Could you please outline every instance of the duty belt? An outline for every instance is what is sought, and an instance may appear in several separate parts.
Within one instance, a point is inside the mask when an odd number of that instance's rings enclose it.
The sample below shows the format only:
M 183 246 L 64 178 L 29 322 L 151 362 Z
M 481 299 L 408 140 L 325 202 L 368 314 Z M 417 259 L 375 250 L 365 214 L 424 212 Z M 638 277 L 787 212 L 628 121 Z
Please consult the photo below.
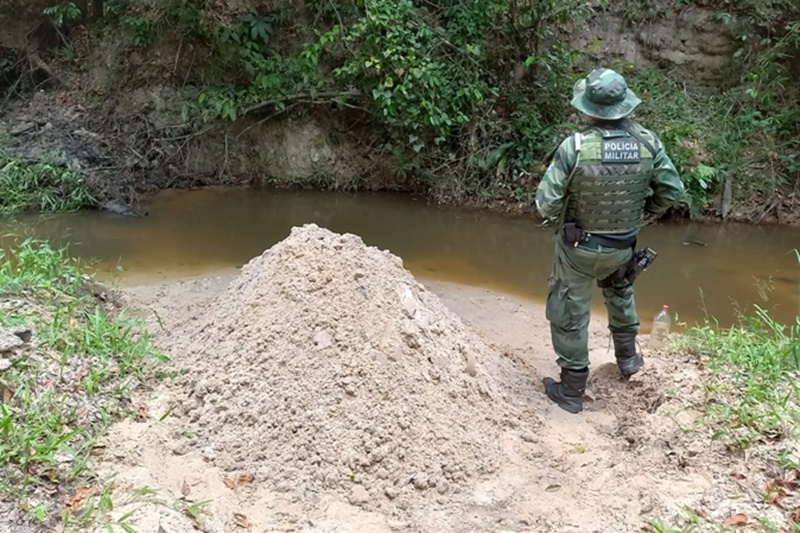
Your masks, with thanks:
M 580 245 L 594 245 L 595 249 L 599 246 L 622 250 L 634 247 L 636 242 L 636 236 L 631 237 L 623 240 L 611 238 L 601 234 L 595 234 L 587 232 L 582 229 L 574 222 L 570 222 L 564 224 L 560 231 L 565 244 L 569 246 L 576 247 Z
M 628 239 L 622 240 L 609 238 L 601 235 L 587 233 L 585 242 L 610 248 L 618 249 L 621 250 L 631 248 L 635 243 L 637 239 L 634 237 Z

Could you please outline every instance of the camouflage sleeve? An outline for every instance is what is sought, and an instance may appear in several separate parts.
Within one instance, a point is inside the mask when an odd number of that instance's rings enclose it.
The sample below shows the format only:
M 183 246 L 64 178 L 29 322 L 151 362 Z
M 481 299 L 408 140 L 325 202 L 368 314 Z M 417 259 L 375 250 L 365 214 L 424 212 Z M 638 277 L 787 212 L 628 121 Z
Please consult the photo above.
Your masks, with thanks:
M 540 182 L 537 190 L 535 203 L 538 211 L 543 218 L 548 219 L 558 216 L 562 210 L 567 184 L 567 180 L 577 160 L 574 140 L 574 136 L 570 136 L 561 143 Z
M 676 168 L 666 153 L 663 143 L 655 135 L 651 133 L 655 140 L 657 152 L 654 161 L 654 174 L 651 184 L 653 195 L 649 197 L 645 206 L 645 211 L 650 214 L 658 216 L 664 213 L 673 205 L 683 199 L 684 191 L 683 183 Z

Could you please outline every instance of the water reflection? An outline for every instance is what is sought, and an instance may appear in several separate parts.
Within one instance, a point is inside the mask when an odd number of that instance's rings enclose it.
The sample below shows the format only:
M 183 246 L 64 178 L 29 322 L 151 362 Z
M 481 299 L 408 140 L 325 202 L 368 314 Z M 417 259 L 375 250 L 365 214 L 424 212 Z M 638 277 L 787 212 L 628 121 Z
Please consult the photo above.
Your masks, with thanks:
M 292 226 L 313 222 L 337 232 L 357 233 L 368 244 L 392 251 L 403 258 L 406 266 L 417 276 L 481 285 L 540 300 L 545 297 L 554 238 L 552 230 L 539 228 L 536 220 L 449 209 L 436 209 L 410 197 L 381 194 L 340 195 L 327 193 L 231 189 L 209 189 L 197 191 L 166 191 L 153 198 L 147 207 L 151 216 L 139 219 L 104 213 L 86 213 L 41 217 L 25 217 L 0 223 L 0 230 L 71 241 L 74 255 L 96 259 L 102 272 L 111 273 L 119 263 L 127 269 L 122 281 L 128 283 L 205 273 L 242 264 L 288 235 Z M 663 304 L 669 304 L 681 319 L 693 323 L 704 318 L 704 308 L 726 325 L 736 318 L 736 303 L 745 309 L 755 303 L 769 307 L 781 321 L 793 321 L 800 308 L 800 267 L 791 249 L 800 245 L 800 230 L 792 228 L 738 225 L 708 225 L 693 223 L 645 228 L 639 246 L 650 245 L 660 253 L 656 262 L 637 282 L 637 301 L 642 320 L 647 323 Z M 758 285 L 771 277 L 775 286 L 768 303 L 761 300 Z M 605 313 L 598 290 L 593 304 L 599 313 Z

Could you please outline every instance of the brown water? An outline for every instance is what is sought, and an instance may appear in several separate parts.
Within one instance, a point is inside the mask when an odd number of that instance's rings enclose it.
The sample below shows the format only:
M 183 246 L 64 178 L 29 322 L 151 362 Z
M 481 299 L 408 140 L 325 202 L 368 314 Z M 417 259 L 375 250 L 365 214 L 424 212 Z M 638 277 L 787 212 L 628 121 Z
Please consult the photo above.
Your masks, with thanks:
M 539 228 L 536 220 L 437 208 L 409 197 L 383 194 L 340 195 L 327 193 L 224 189 L 209 189 L 197 191 L 165 191 L 148 203 L 149 217 L 132 218 L 97 212 L 0 220 L 0 233 L 14 232 L 70 242 L 73 255 L 96 260 L 101 276 L 118 275 L 117 264 L 126 268 L 120 279 L 123 285 L 149 282 L 210 273 L 239 266 L 287 236 L 292 226 L 312 222 L 337 232 L 358 233 L 366 243 L 397 253 L 416 276 L 488 287 L 528 298 L 544 301 L 554 242 L 553 230 Z M 681 322 L 693 323 L 704 320 L 706 310 L 726 326 L 735 320 L 736 310 L 758 304 L 770 309 L 778 320 L 792 323 L 800 310 L 800 268 L 792 250 L 800 245 L 800 229 L 741 225 L 672 224 L 645 228 L 639 246 L 650 246 L 660 252 L 655 264 L 637 280 L 637 303 L 645 332 L 662 304 L 668 304 Z M 771 279 L 773 290 L 765 302 L 758 286 Z M 605 313 L 599 290 L 594 301 L 597 312 Z M 707 246 L 683 245 L 686 240 L 703 241 Z

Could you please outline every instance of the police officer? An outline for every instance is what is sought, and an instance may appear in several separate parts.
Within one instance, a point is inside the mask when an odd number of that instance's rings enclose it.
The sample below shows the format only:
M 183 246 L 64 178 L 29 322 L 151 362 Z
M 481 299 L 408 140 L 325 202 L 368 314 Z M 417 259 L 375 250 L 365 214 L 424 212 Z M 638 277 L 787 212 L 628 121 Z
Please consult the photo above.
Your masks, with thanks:
M 537 211 L 549 222 L 557 221 L 557 237 L 546 306 L 546 316 L 551 325 L 551 338 L 561 372 L 559 382 L 549 377 L 543 379 L 547 396 L 562 408 L 572 413 L 580 413 L 589 372 L 588 335 L 593 282 L 602 287 L 619 371 L 627 379 L 645 365 L 642 355 L 636 351 L 635 339 L 639 329 L 633 286 L 624 279 L 610 286 L 604 281 L 630 261 L 636 244 L 636 238 L 645 215 L 659 216 L 682 198 L 684 190 L 678 173 L 657 135 L 627 118 L 641 102 L 618 72 L 601 68 L 575 83 L 571 105 L 584 116 L 588 125 L 586 129 L 563 140 L 556 152 L 538 187 L 536 198 Z

